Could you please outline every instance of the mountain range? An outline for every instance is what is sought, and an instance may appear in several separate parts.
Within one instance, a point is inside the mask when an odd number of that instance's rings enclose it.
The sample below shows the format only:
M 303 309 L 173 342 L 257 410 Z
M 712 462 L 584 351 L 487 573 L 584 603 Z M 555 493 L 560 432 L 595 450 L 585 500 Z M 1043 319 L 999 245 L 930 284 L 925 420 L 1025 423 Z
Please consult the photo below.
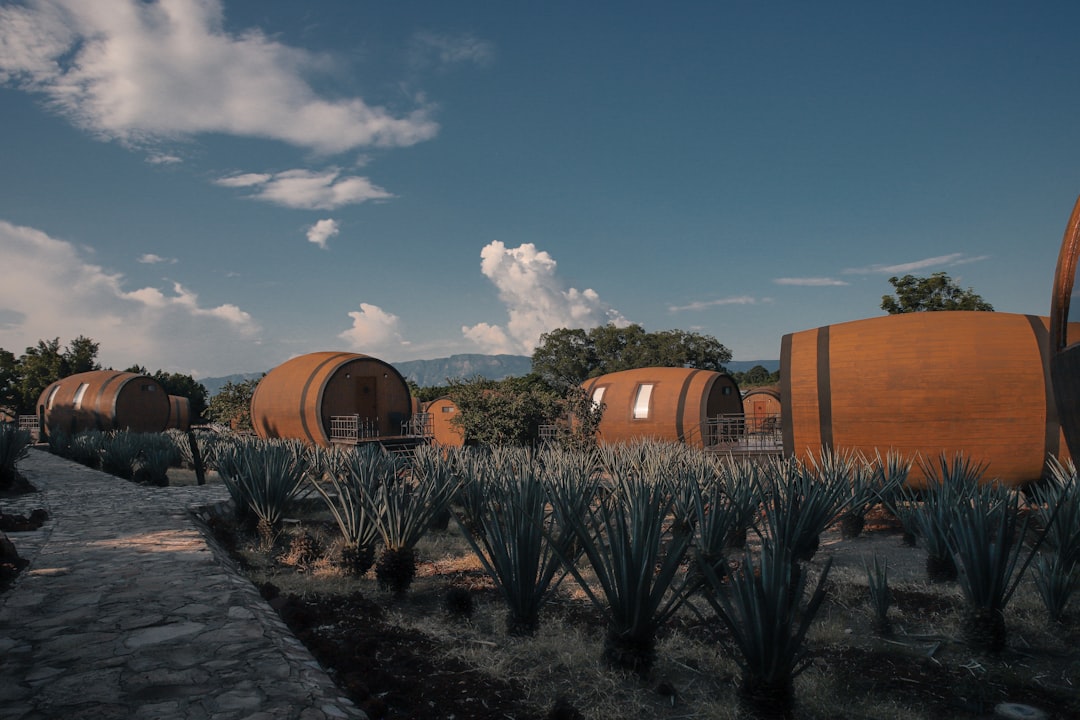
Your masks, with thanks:
M 531 370 L 531 357 L 519 355 L 459 354 L 444 358 L 391 363 L 407 380 L 411 380 L 421 387 L 446 385 L 449 379 L 469 379 L 479 376 L 492 380 L 499 380 L 509 377 L 527 375 Z M 264 373 L 242 373 L 219 377 L 204 378 L 199 381 L 207 390 L 208 398 L 217 394 L 225 384 L 242 382 L 251 379 L 260 378 Z M 758 364 L 772 372 L 779 368 L 779 360 L 730 361 L 726 366 L 729 372 L 745 372 Z

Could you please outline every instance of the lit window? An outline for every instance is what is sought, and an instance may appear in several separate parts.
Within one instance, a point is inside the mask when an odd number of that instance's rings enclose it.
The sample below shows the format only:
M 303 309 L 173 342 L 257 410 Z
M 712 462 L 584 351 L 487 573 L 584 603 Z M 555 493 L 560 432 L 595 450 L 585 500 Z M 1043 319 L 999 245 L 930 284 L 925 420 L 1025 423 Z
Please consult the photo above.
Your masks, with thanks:
M 633 419 L 647 419 L 649 416 L 649 410 L 651 395 L 653 388 L 653 384 L 643 384 L 638 387 L 633 410 Z
M 594 389 L 592 396 L 592 401 L 594 405 L 598 407 L 602 404 L 604 395 L 606 390 L 606 386 L 601 386 Z
M 155 391 L 155 385 L 151 384 L 147 383 L 149 384 L 143 384 L 142 386 L 142 390 L 144 391 L 151 392 Z
M 81 383 L 78 387 L 75 393 L 73 402 L 75 409 L 80 409 L 83 398 L 88 387 L 88 383 Z
M 56 384 L 50 392 L 46 401 L 46 409 L 51 409 L 53 405 L 54 399 L 57 393 L 60 388 L 60 384 Z
M 444 406 L 441 408 L 441 412 L 446 413 L 451 413 L 453 412 L 455 408 L 451 406 Z

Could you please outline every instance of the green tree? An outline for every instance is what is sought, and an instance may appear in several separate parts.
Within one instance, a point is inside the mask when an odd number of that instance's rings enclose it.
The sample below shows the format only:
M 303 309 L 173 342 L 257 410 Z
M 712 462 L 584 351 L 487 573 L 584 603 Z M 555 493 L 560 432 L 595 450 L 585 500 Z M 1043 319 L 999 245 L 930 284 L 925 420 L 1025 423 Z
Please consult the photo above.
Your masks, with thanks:
M 219 392 L 209 399 L 208 406 L 205 415 L 210 421 L 226 425 L 239 432 L 249 432 L 253 430 L 250 411 L 251 399 L 262 377 L 257 379 L 253 378 L 239 383 L 228 382 L 221 388 Z
M 679 330 L 671 330 L 648 333 L 641 325 L 634 324 L 624 327 L 609 324 L 587 330 L 562 328 L 542 335 L 533 355 L 533 371 L 553 387 L 562 388 L 579 384 L 588 378 L 614 372 L 642 367 L 689 367 L 709 370 L 724 371 L 724 363 L 731 361 L 731 351 L 711 336 Z
M 202 419 L 208 407 L 207 389 L 190 375 L 178 373 L 169 373 L 159 369 L 151 376 L 161 384 L 168 394 L 187 398 L 190 403 L 191 420 L 196 422 Z
M 17 414 L 20 404 L 20 377 L 18 361 L 12 352 L 0 348 L 0 410 L 13 414 Z
M 462 429 L 467 443 L 493 447 L 508 445 L 528 445 L 537 442 L 541 425 L 553 424 L 566 414 L 564 398 L 533 373 L 527 376 L 494 381 L 481 377 L 465 380 L 452 380 L 448 395 L 458 408 L 458 412 L 451 421 Z
M 96 359 L 100 345 L 89 338 L 81 335 L 72 340 L 66 347 L 62 355 L 63 369 L 64 376 L 102 369 Z
M 888 279 L 896 294 L 882 296 L 881 308 L 890 314 L 900 314 L 914 312 L 956 310 L 993 311 L 994 307 L 970 288 L 962 289 L 944 272 L 937 272 L 928 277 L 916 277 L 909 274 L 899 278 L 894 276 Z
M 756 365 L 744 372 L 737 372 L 732 374 L 733 378 L 741 388 L 752 387 L 756 387 L 775 384 L 779 382 L 780 376 L 779 370 L 771 372 L 762 365 Z

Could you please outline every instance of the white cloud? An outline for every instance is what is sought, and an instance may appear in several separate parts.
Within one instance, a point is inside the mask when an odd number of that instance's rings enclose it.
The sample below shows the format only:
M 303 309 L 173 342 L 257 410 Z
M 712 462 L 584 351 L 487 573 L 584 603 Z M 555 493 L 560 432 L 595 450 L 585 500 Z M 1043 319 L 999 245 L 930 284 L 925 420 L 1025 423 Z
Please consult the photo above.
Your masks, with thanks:
M 697 301 L 681 306 L 669 306 L 669 312 L 696 311 L 704 310 L 713 307 L 731 305 L 750 305 L 755 304 L 759 301 L 750 296 L 737 296 L 707 301 Z
M 409 345 L 403 338 L 399 330 L 400 322 L 399 317 L 375 305 L 361 302 L 360 310 L 347 313 L 352 320 L 352 327 L 337 336 L 346 341 L 352 350 L 369 355 L 377 355 L 396 352 Z
M 164 165 L 182 163 L 183 161 L 181 157 L 169 154 L 157 152 L 152 152 L 147 156 L 146 161 L 151 164 Z
M 780 285 L 812 287 L 823 287 L 846 286 L 850 284 L 848 282 L 831 278 L 823 277 L 809 277 L 801 278 L 786 277 L 773 279 L 773 283 Z
M 338 235 L 340 231 L 337 221 L 333 219 L 321 219 L 308 228 L 306 235 L 309 242 L 317 245 L 322 249 L 327 249 L 327 242 L 330 238 Z
M 434 63 L 443 66 L 447 66 L 468 63 L 483 65 L 490 63 L 494 56 L 494 47 L 489 43 L 481 40 L 470 34 L 449 35 L 420 30 L 414 35 L 412 43 L 413 60 L 415 64 L 423 66 Z
M 505 328 L 484 323 L 462 328 L 463 334 L 488 352 L 519 354 L 531 354 L 542 334 L 558 328 L 591 328 L 611 322 L 622 325 L 628 323 L 618 312 L 605 305 L 594 290 L 564 289 L 556 276 L 556 262 L 547 252 L 539 251 L 530 242 L 509 250 L 501 241 L 493 241 L 481 250 L 481 270 L 497 287 L 500 299 L 507 307 L 509 320 Z
M 230 372 L 249 365 L 252 347 L 259 342 L 259 328 L 251 315 L 232 303 L 205 307 L 193 291 L 176 282 L 167 293 L 153 286 L 127 291 L 124 277 L 87 261 L 72 243 L 52 238 L 41 231 L 0 221 L 0 246 L 6 248 L 0 268 L 0 346 L 16 353 L 44 338 L 60 337 L 62 341 L 84 334 L 101 344 L 101 363 L 122 368 L 137 363 L 152 369 L 158 368 L 204 375 Z
M 908 273 L 934 267 L 945 267 L 957 265 L 963 265 L 986 260 L 990 256 L 966 256 L 962 253 L 951 253 L 946 255 L 927 258 L 906 263 L 888 265 L 884 264 L 877 264 L 860 268 L 849 268 L 842 271 L 846 274 L 897 274 Z
M 255 188 L 256 192 L 249 197 L 291 208 L 302 209 L 332 210 L 346 205 L 392 198 L 392 194 L 373 184 L 369 179 L 358 176 L 342 176 L 340 168 L 329 168 L 321 172 L 299 169 L 295 169 L 273 174 L 245 173 L 220 178 L 214 182 L 220 186 L 238 188 Z
M 308 79 L 335 70 L 328 57 L 285 45 L 253 28 L 237 34 L 224 31 L 224 14 L 221 0 L 98 0 L 33 0 L 27 4 L 0 7 L 0 81 L 46 95 L 50 105 L 80 127 L 106 138 L 134 144 L 206 133 L 268 138 L 330 154 L 365 146 L 407 146 L 432 138 L 439 129 L 425 104 L 401 115 L 357 97 L 326 99 L 318 94 Z
M 175 258 L 168 258 L 151 253 L 147 253 L 140 256 L 137 260 L 139 263 L 146 264 L 162 264 L 160 263 L 174 264 L 179 261 Z

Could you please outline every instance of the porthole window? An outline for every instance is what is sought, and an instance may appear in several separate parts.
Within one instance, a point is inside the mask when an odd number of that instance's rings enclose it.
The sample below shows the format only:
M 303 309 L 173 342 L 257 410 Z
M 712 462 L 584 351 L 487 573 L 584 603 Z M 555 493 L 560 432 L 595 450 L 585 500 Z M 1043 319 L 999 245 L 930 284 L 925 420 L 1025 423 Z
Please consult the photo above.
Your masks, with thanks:
M 650 410 L 650 406 L 651 394 L 654 386 L 651 384 L 643 384 L 638 386 L 633 409 L 633 419 L 648 419 Z

